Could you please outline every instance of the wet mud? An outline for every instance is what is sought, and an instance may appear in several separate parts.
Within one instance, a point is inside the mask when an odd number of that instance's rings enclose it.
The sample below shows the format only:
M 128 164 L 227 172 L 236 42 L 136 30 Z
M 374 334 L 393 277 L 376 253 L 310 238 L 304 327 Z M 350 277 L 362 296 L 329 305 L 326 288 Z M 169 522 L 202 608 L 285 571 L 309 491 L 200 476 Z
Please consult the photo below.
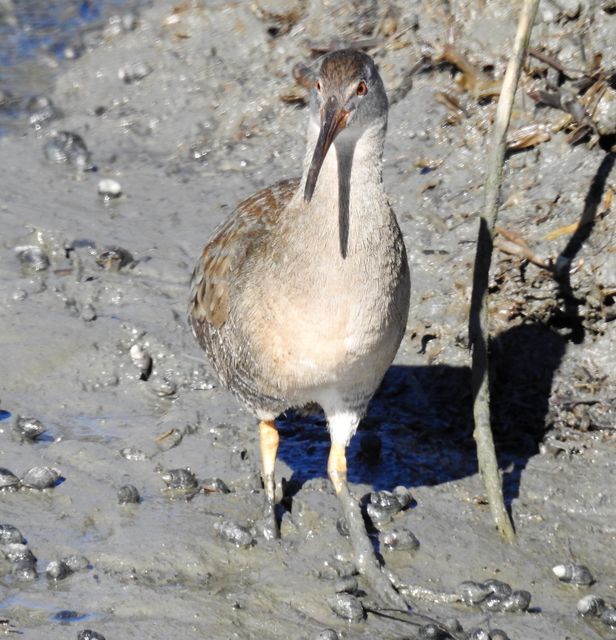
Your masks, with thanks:
M 111 638 L 426 638 L 442 632 L 425 626 L 435 619 L 457 638 L 502 638 L 501 628 L 511 640 L 616 638 L 613 609 L 616 604 L 616 368 L 616 246 L 612 195 L 616 187 L 610 114 L 616 64 L 616 16 L 612 2 L 542 2 L 531 45 L 552 58 L 530 57 L 512 116 L 516 141 L 509 155 L 491 281 L 493 423 L 506 497 L 519 536 L 516 545 L 503 544 L 493 528 L 476 462 L 472 428 L 468 317 L 475 246 L 496 92 L 513 38 L 518 3 L 334 2 L 160 2 L 139 12 L 130 28 L 107 28 L 74 60 L 64 60 L 45 94 L 57 110 L 52 117 L 32 118 L 31 87 L 10 87 L 22 107 L 11 113 L 11 131 L 0 139 L 0 351 L 3 363 L 0 393 L 0 522 L 18 529 L 0 528 L 0 616 L 4 628 L 47 640 L 74 637 L 88 628 Z M 320 52 L 357 42 L 377 60 L 391 100 L 384 180 L 404 234 L 413 274 L 411 310 L 403 344 L 349 449 L 349 481 L 369 514 L 376 549 L 404 583 L 454 595 L 467 580 L 473 594 L 494 578 L 532 596 L 524 612 L 503 604 L 509 594 L 468 604 L 424 601 L 417 589 L 412 616 L 383 611 L 355 569 L 338 504 L 325 473 L 329 438 L 322 418 L 289 413 L 280 420 L 281 443 L 277 471 L 282 539 L 266 542 L 257 531 L 263 502 L 256 422 L 218 383 L 189 331 L 185 317 L 190 273 L 205 241 L 238 201 L 264 186 L 299 173 L 304 150 L 305 104 L 311 66 Z M 411 489 L 412 501 L 389 512 L 388 493 L 399 486 Z M 566 581 L 570 564 L 585 566 L 593 579 L 576 585 Z M 558 95 L 558 106 L 547 104 L 530 96 L 537 91 Z

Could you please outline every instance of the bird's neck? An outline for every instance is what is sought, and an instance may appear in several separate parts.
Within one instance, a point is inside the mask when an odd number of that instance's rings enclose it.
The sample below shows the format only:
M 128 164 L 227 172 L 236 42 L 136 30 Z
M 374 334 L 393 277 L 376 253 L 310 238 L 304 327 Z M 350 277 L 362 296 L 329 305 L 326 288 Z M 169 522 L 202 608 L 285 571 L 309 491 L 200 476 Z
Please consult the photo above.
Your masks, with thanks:
M 384 121 L 375 126 L 365 129 L 360 137 L 355 138 L 345 131 L 341 132 L 330 148 L 324 160 L 311 201 L 301 208 L 303 218 L 302 223 L 306 236 L 313 244 L 317 244 L 328 254 L 336 253 L 344 259 L 362 252 L 369 243 L 368 239 L 384 226 L 384 219 L 391 214 L 382 183 L 382 157 L 386 125 Z M 308 141 L 303 176 L 296 198 L 303 202 L 304 188 L 318 136 L 318 129 L 311 123 L 308 133 Z
M 382 182 L 382 157 L 385 135 L 385 122 L 363 131 L 362 135 L 356 138 L 352 137 L 349 132 L 343 131 L 336 139 L 330 148 L 324 160 L 310 205 L 310 210 L 331 214 L 336 212 L 348 201 L 349 210 L 353 210 L 365 203 L 379 201 L 384 194 Z M 300 189 L 302 196 L 318 135 L 318 128 L 311 123 L 308 131 L 307 148 L 304 164 L 303 176 Z

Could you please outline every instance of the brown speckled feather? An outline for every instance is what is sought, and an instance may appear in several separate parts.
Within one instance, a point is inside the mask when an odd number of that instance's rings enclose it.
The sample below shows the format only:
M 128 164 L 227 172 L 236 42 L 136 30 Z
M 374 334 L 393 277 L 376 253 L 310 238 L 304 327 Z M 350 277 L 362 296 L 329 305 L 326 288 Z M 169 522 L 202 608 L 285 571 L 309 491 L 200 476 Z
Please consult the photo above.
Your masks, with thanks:
M 215 233 L 213 238 L 206 246 L 192 276 L 189 309 L 189 318 L 195 335 L 199 338 L 199 327 L 206 321 L 218 330 L 223 326 L 229 313 L 231 277 L 237 270 L 241 259 L 245 259 L 253 249 L 254 244 L 268 228 L 277 223 L 277 219 L 299 186 L 300 179 L 290 179 L 261 190 L 239 204 L 233 214 Z

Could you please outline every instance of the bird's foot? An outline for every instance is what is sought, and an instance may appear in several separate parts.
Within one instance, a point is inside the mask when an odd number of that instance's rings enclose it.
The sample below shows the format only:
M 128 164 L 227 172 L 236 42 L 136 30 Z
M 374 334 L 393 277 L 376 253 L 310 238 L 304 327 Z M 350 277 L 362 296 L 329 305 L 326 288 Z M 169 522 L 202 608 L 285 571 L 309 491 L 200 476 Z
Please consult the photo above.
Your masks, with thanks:
M 395 587 L 390 578 L 382 569 L 374 551 L 371 541 L 366 531 L 363 518 L 359 504 L 351 494 L 345 480 L 339 486 L 338 495 L 347 524 L 350 538 L 355 554 L 355 559 L 360 573 L 365 576 L 381 601 L 391 608 L 407 612 L 408 603 Z
M 261 533 L 266 540 L 272 540 L 280 538 L 280 529 L 276 517 L 274 504 L 273 504 L 268 500 L 266 500 L 266 504 L 264 509 L 263 518 L 260 524 L 260 529 Z

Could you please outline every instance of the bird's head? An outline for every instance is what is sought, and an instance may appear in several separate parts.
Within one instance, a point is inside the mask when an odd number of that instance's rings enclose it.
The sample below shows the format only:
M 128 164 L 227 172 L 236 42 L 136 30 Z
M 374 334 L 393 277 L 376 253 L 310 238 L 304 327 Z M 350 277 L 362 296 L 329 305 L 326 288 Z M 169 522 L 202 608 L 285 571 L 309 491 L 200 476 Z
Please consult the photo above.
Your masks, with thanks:
M 367 128 L 376 126 L 385 129 L 387 119 L 388 103 L 383 83 L 372 58 L 361 51 L 350 49 L 344 49 L 328 54 L 323 58 L 318 75 L 313 88 L 311 102 L 311 120 L 320 130 L 309 169 L 304 192 L 304 200 L 309 203 L 314 192 L 321 167 L 329 149 L 336 138 L 340 135 L 352 141 L 357 140 Z

